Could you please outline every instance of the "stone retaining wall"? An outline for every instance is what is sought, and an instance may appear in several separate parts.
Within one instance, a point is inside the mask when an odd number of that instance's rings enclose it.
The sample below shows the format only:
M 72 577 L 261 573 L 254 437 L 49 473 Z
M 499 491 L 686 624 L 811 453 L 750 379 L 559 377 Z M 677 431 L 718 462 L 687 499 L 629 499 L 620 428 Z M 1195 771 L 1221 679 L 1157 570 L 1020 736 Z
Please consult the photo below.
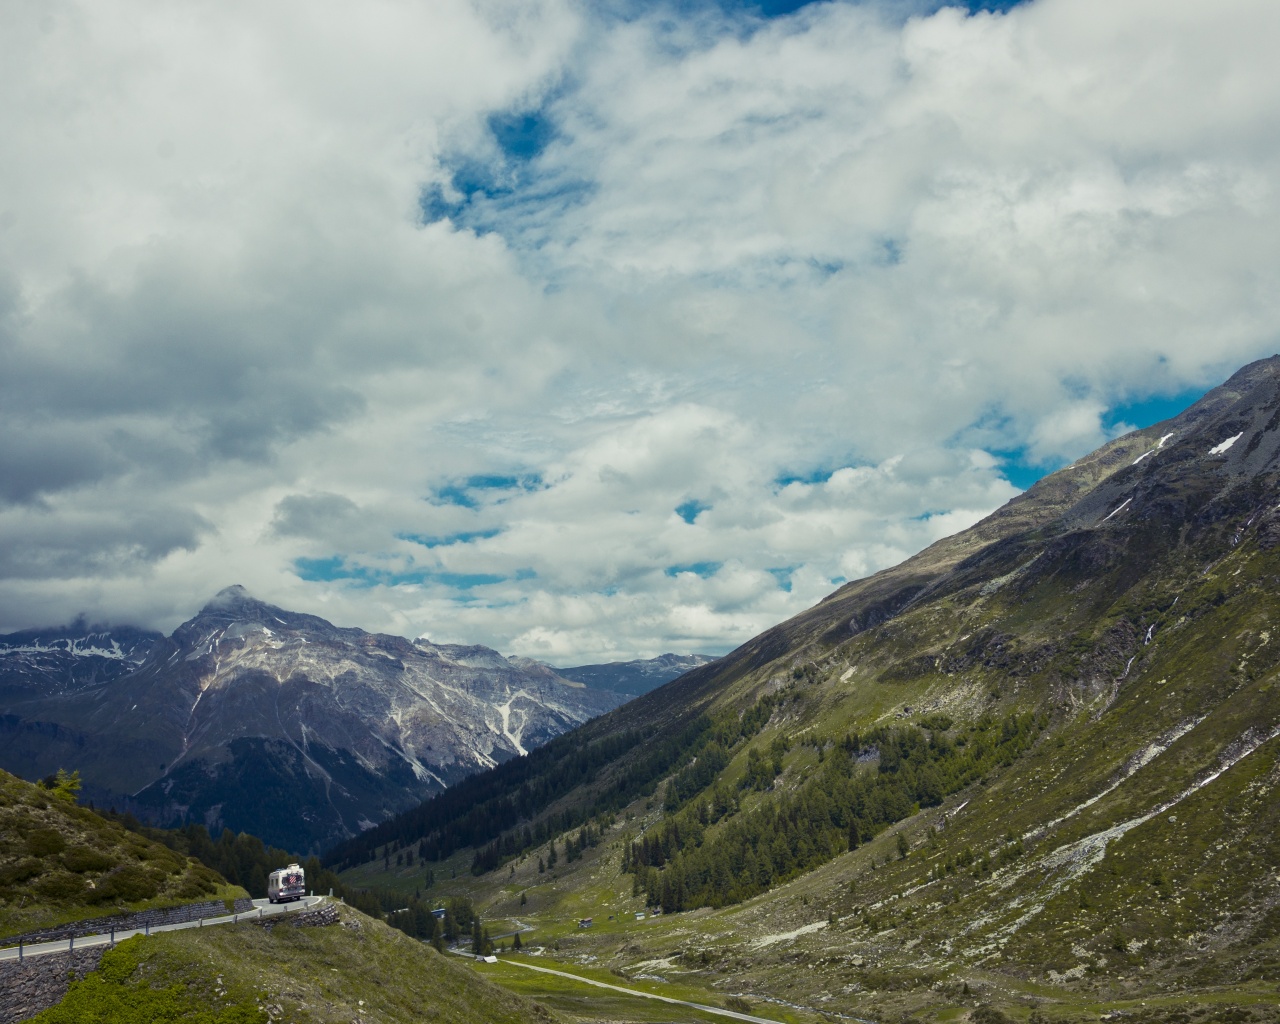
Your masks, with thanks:
M 94 934 L 107 934 L 113 927 L 117 932 L 189 922 L 228 914 L 224 900 L 213 900 L 173 907 L 79 921 L 48 929 L 29 932 L 0 940 L 0 946 L 13 946 L 21 942 L 31 944 L 62 940 Z M 246 913 L 254 909 L 250 898 L 238 898 L 231 913 Z
M 336 906 L 331 903 L 324 903 L 319 906 L 294 913 L 288 913 L 263 919 L 254 922 L 269 931 L 275 927 L 283 925 L 294 927 L 320 927 L 338 924 L 341 919 Z
M 69 987 L 69 974 L 80 980 L 87 973 L 97 969 L 106 947 L 102 946 L 25 958 L 20 962 L 16 960 L 0 961 L 0 1024 L 15 1024 L 28 1019 L 61 1001 Z

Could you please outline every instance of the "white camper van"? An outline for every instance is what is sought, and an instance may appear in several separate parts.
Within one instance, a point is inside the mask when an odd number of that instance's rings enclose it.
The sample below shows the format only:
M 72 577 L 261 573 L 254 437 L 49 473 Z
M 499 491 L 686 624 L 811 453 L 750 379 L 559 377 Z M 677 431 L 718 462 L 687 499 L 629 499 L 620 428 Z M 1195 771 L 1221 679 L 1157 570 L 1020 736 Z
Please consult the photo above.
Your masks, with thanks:
M 295 862 L 284 868 L 271 872 L 268 881 L 268 898 L 271 903 L 279 903 L 288 902 L 300 899 L 306 894 L 304 870 Z

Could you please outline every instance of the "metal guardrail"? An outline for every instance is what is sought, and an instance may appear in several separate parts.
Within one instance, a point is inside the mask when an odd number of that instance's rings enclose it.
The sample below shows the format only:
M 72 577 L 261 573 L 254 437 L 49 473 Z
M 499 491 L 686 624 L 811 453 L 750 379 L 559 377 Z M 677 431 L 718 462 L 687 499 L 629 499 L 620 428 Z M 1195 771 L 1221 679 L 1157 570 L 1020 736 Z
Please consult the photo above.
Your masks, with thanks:
M 103 946 L 114 946 L 116 942 L 137 936 L 149 936 L 154 932 L 172 931 L 232 924 L 290 913 L 291 904 L 270 904 L 265 900 L 254 900 L 255 911 L 231 914 L 153 927 L 148 923 L 142 927 L 118 932 L 115 928 L 98 934 L 29 945 L 21 941 L 15 946 L 0 948 L 0 961 L 24 961 L 27 956 L 37 956 L 60 952 L 74 952 L 76 948 Z M 322 903 L 327 897 L 321 896 L 302 897 L 300 909 L 309 909 Z

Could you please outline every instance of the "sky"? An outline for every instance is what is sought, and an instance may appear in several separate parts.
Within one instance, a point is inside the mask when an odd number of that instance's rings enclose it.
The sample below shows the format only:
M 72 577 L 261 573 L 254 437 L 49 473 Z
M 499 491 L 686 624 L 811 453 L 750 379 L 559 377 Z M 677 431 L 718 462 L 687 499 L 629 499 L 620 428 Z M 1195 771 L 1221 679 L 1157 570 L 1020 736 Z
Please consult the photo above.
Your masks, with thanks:
M 977 521 L 1034 481 L 1122 432 L 1172 415 L 1246 362 L 1280 351 L 1280 5 L 1271 0 L 1032 0 L 1024 3 L 552 0 L 194 3 L 52 0 L 0 5 L 0 631 L 87 619 L 172 630 L 221 588 L 238 582 L 265 601 L 371 630 L 476 644 L 565 666 L 674 652 L 723 653 L 832 592 Z

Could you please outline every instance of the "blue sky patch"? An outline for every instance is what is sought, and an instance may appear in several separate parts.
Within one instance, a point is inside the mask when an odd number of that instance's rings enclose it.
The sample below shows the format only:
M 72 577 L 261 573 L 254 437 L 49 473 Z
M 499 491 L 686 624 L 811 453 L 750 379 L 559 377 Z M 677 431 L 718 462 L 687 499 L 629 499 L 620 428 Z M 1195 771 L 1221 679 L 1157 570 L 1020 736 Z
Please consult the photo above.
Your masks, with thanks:
M 502 110 L 489 114 L 486 124 L 493 147 L 480 156 L 474 153 L 445 153 L 440 160 L 451 187 L 436 182 L 423 188 L 418 204 L 425 224 L 446 219 L 480 234 L 496 232 L 511 240 L 522 236 L 535 249 L 545 233 L 546 220 L 571 206 L 581 203 L 595 191 L 592 183 L 565 177 L 562 171 L 549 171 L 539 166 L 539 159 L 547 147 L 560 136 L 552 111 L 552 104 L 562 93 L 554 91 L 536 108 Z
M 546 109 L 518 112 L 503 112 L 490 115 L 488 119 L 488 127 L 504 156 L 510 160 L 521 162 L 527 162 L 539 156 L 551 141 L 557 137 L 558 132 Z
M 990 453 L 1001 461 L 1001 474 L 1014 486 L 1022 490 L 1026 490 L 1043 477 L 1067 464 L 1063 461 L 1048 468 L 1043 464 L 1031 462 L 1025 448 L 1015 449 L 993 449 Z
M 1109 429 L 1121 423 L 1130 424 L 1139 429 L 1145 428 L 1180 414 L 1197 401 L 1207 392 L 1208 388 L 1194 388 L 1166 397 L 1154 397 L 1116 406 L 1110 410 L 1104 418 L 1104 423 Z
M 498 535 L 502 532 L 498 527 L 485 530 L 465 531 L 452 534 L 436 536 L 412 534 L 403 534 L 397 535 L 400 539 L 409 541 L 430 548 L 445 547 L 457 544 L 464 544 L 483 539 L 488 539 Z
M 513 575 L 485 573 L 457 573 L 434 569 L 415 569 L 398 572 L 358 565 L 349 565 L 341 555 L 324 558 L 299 558 L 294 560 L 294 572 L 300 579 L 310 582 L 343 582 L 360 587 L 438 584 L 455 590 L 465 590 L 517 580 L 536 579 L 536 573 L 528 568 L 519 570 Z
M 485 496 L 485 492 L 507 492 L 516 491 L 531 492 L 543 488 L 543 478 L 537 473 L 518 475 L 495 475 L 489 474 L 473 475 L 460 482 L 452 482 L 434 489 L 432 500 L 437 504 L 452 505 L 473 509 L 479 508 L 482 502 L 494 502 L 494 498 Z
M 701 512 L 709 510 L 711 506 L 703 503 L 695 499 L 691 499 L 674 508 L 675 513 L 685 522 L 689 524 L 693 524 Z
M 781 489 L 791 484 L 798 483 L 809 485 L 814 485 L 824 483 L 833 475 L 834 470 L 823 468 L 816 468 L 805 471 L 784 471 L 774 478 L 773 482 L 776 488 Z
M 712 7 L 717 7 L 729 16 L 738 15 L 768 20 L 786 17 L 820 0 L 677 0 L 673 2 L 657 3 L 652 0 L 633 0 L 623 6 L 635 15 L 660 7 L 682 14 L 689 14 Z M 959 6 L 971 14 L 983 12 L 1003 12 L 1031 1 L 1029 0 L 897 0 L 881 5 L 905 17 L 933 12 L 945 6 Z
M 711 577 L 723 566 L 722 562 L 709 562 L 699 562 L 681 565 L 673 565 L 666 568 L 664 573 L 669 577 L 674 577 L 682 573 L 692 573 L 704 579 Z
M 792 590 L 792 586 L 791 575 L 799 565 L 792 565 L 790 566 L 767 568 L 765 571 L 772 575 L 777 580 L 778 588 L 789 594 Z

